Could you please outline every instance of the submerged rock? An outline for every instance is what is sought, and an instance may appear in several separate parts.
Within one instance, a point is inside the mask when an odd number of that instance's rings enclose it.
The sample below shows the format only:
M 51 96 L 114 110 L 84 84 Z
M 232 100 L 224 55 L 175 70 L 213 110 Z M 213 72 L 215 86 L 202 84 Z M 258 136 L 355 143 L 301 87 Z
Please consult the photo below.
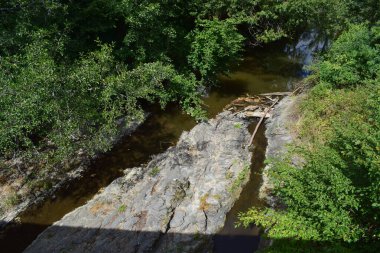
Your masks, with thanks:
M 176 146 L 170 148 L 165 152 L 156 156 L 145 166 L 125 170 L 125 176 L 114 181 L 85 205 L 76 209 L 48 228 L 27 248 L 25 252 L 212 252 L 212 235 L 223 227 L 226 215 L 239 195 L 243 186 L 249 178 L 249 168 L 252 155 L 245 146 L 249 141 L 250 135 L 247 129 L 249 122 L 239 118 L 228 112 L 223 112 L 215 119 L 199 124 L 189 132 L 184 132 Z

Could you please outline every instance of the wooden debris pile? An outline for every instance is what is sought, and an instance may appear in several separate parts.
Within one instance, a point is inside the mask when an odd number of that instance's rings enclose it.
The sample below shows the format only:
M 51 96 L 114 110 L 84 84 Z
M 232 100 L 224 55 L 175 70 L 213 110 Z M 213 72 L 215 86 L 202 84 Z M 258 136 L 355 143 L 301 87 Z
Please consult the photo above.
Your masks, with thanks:
M 271 117 L 272 110 L 274 105 L 278 102 L 281 97 L 286 96 L 291 94 L 291 92 L 276 92 L 272 93 L 268 93 L 257 95 L 252 96 L 240 97 L 236 99 L 226 106 L 224 109 L 232 112 L 240 117 L 245 118 L 267 118 Z
M 260 126 L 264 119 L 271 117 L 271 115 L 274 105 L 279 101 L 281 97 L 291 95 L 291 92 L 277 92 L 273 93 L 269 93 L 245 97 L 241 97 L 233 101 L 228 105 L 224 109 L 232 112 L 239 117 L 246 118 L 261 118 L 257 124 L 249 142 L 246 148 L 248 148 L 253 144 L 253 140 Z

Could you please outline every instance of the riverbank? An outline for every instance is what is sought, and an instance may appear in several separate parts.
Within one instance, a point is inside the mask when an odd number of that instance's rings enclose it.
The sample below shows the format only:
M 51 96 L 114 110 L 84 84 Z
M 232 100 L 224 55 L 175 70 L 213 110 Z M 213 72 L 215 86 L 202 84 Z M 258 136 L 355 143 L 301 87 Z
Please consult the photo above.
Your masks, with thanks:
M 22 213 L 42 203 L 49 198 L 54 198 L 56 192 L 72 182 L 81 178 L 87 173 L 90 168 L 91 161 L 95 160 L 101 154 L 99 153 L 92 156 L 88 154 L 83 150 L 79 150 L 69 163 L 64 170 L 60 169 L 49 170 L 44 177 L 40 178 L 30 179 L 29 177 L 33 172 L 33 167 L 27 169 L 25 173 L 21 174 L 16 178 L 11 178 L 1 184 L 0 189 L 0 195 L 1 199 L 6 200 L 0 203 L 0 210 L 2 210 L 0 218 L 0 231 L 4 229 L 12 223 L 18 223 L 17 218 Z M 122 122 L 121 120 L 118 135 L 109 137 L 109 142 L 113 146 L 127 136 L 132 134 L 143 122 L 143 121 L 136 122 L 127 127 L 122 126 Z M 15 158 L 15 159 L 6 161 L 11 167 L 25 166 L 20 159 Z M 11 203 L 10 199 L 14 198 L 15 193 L 18 196 L 15 203 Z M 0 173 L 7 173 L 3 171 Z

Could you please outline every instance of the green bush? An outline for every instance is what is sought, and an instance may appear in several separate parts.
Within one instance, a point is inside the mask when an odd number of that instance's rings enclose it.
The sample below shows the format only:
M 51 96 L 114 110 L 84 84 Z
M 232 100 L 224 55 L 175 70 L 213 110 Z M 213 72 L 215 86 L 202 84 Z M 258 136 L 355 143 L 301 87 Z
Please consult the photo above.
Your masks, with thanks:
M 296 248 L 303 252 L 314 252 L 313 247 L 324 252 L 366 252 L 360 249 L 363 243 L 379 247 L 380 233 L 380 97 L 379 73 L 380 59 L 377 27 L 370 29 L 365 25 L 353 25 L 337 39 L 330 50 L 314 68 L 315 72 L 310 80 L 314 80 L 315 86 L 310 90 L 300 106 L 300 122 L 297 122 L 300 140 L 294 143 L 285 156 L 270 162 L 272 167 L 269 175 L 274 187 L 273 193 L 279 200 L 277 209 L 266 208 L 262 210 L 253 208 L 246 213 L 239 214 L 240 225 L 247 226 L 254 223 L 267 229 L 269 237 L 277 240 L 273 247 L 269 248 L 267 252 L 290 252 Z M 303 162 L 297 165 L 291 163 L 294 157 Z M 366 248 L 375 251 L 372 247 Z
M 319 64 L 318 69 L 321 82 L 326 83 L 335 87 L 339 88 L 364 84 L 380 75 L 380 50 L 378 42 L 376 39 L 376 30 L 371 30 L 365 25 L 352 25 L 349 30 L 343 33 L 334 43 L 332 47 Z
M 212 76 L 213 77 L 217 74 L 225 70 L 227 70 L 230 64 L 238 60 L 237 55 L 241 51 L 242 47 L 241 47 L 244 37 L 238 33 L 236 26 L 233 22 L 214 20 L 203 20 L 198 23 L 198 28 L 192 32 L 192 33 L 189 37 L 193 41 L 191 45 L 191 52 L 188 57 L 190 63 L 193 68 L 199 71 L 203 78 Z
M 114 135 L 117 127 L 116 123 L 118 119 L 124 117 L 127 127 L 131 122 L 141 120 L 143 113 L 139 105 L 139 100 L 143 99 L 153 102 L 158 101 L 164 107 L 168 102 L 176 100 L 183 102 L 183 108 L 196 117 L 201 116 L 194 109 L 200 106 L 200 99 L 196 94 L 197 82 L 191 75 L 187 77 L 179 74 L 172 65 L 158 62 L 142 64 L 131 71 L 123 64 L 116 62 L 112 54 L 112 47 L 108 45 L 102 45 L 100 49 L 83 56 L 71 66 L 67 67 L 56 63 L 53 58 L 45 40 L 39 40 L 27 46 L 23 54 L 5 58 L 0 64 L 0 76 L 1 88 L 0 104 L 2 109 L 0 113 L 0 152 L 9 155 L 27 149 L 37 150 L 51 143 L 57 148 L 54 152 L 64 157 L 81 147 L 91 151 L 107 149 L 110 144 L 108 140 L 110 135 Z M 163 86 L 165 82 L 171 83 L 170 89 Z

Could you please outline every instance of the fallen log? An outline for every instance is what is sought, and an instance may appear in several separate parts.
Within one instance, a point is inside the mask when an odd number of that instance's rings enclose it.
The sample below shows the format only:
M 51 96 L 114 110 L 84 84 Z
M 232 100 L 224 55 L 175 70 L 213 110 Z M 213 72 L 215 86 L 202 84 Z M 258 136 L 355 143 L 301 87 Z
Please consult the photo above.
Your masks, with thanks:
M 292 94 L 292 92 L 271 92 L 273 93 L 268 93 L 260 94 L 260 96 L 287 96 Z
M 247 106 L 244 108 L 244 111 L 254 111 L 259 108 L 259 106 L 251 105 Z
M 265 117 L 271 108 L 273 108 L 273 107 L 279 100 L 279 98 L 277 98 L 272 104 L 271 106 L 265 109 L 264 113 L 260 119 L 260 120 L 256 126 L 254 131 L 252 135 L 249 143 L 247 147 L 249 148 L 252 144 L 255 136 L 259 128 Z
M 247 111 L 245 112 L 241 112 L 243 113 L 245 118 L 260 118 L 264 117 L 265 118 L 270 118 L 271 116 L 270 112 L 265 114 L 265 110 L 264 112 L 258 111 Z

